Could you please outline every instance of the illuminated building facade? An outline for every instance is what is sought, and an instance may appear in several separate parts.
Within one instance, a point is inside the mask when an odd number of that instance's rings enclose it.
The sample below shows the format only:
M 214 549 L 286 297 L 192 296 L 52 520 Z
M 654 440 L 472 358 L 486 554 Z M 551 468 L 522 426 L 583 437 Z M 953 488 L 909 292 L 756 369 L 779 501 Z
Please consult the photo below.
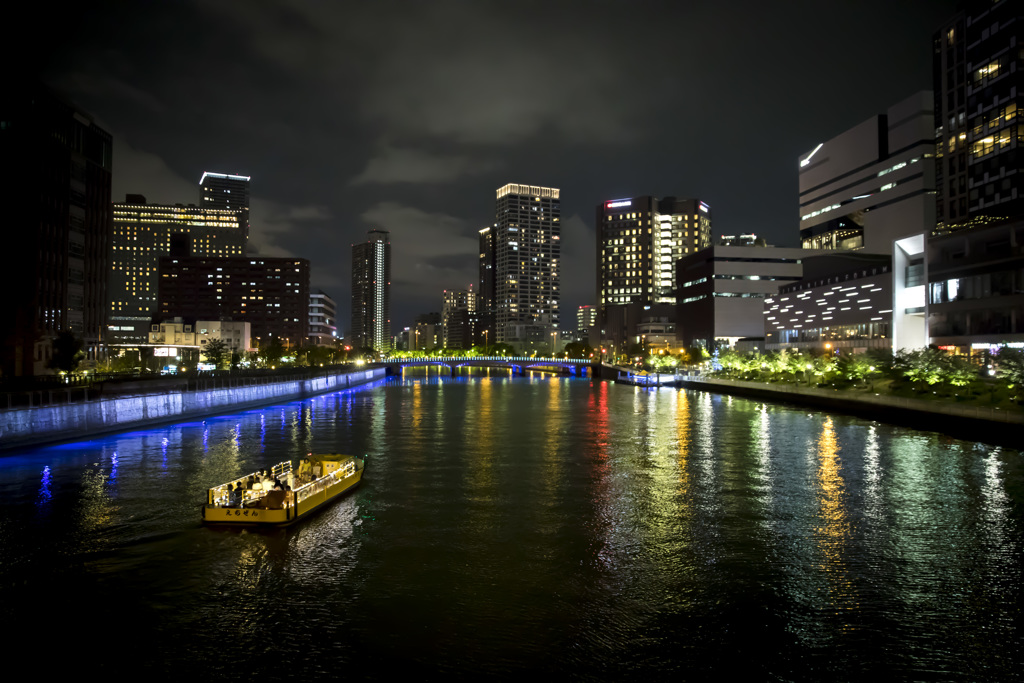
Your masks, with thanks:
M 780 287 L 778 294 L 765 299 L 764 316 L 765 350 L 795 349 L 842 352 L 863 352 L 869 349 L 892 349 L 893 282 L 890 256 L 840 251 L 803 260 L 803 277 L 800 281 Z
M 596 332 L 591 335 L 592 343 L 611 346 L 615 351 L 640 339 L 639 325 L 645 320 L 675 319 L 676 289 L 676 267 L 679 259 L 711 245 L 712 214 L 708 204 L 698 199 L 657 198 L 650 195 L 604 201 L 596 207 L 597 236 L 596 264 L 598 308 Z
M 106 289 L 108 264 L 111 203 L 112 136 L 95 124 L 88 115 L 40 85 L 10 81 L 0 93 L 0 197 L 5 208 L 3 248 L 0 252 L 0 278 L 5 296 L 0 322 L 0 376 L 26 376 L 51 373 L 48 363 L 52 357 L 52 342 L 59 333 L 69 331 L 82 342 L 89 361 L 95 360 L 106 323 L 107 307 Z
M 128 195 L 124 203 L 113 203 L 113 227 L 110 245 L 110 267 L 108 285 L 109 311 L 107 343 L 117 345 L 145 343 L 157 304 L 160 258 L 171 252 L 172 242 L 176 236 L 189 242 L 189 253 L 201 257 L 221 257 L 242 256 L 245 251 L 244 215 L 239 211 L 180 205 L 147 204 L 143 195 Z
M 876 254 L 890 254 L 894 239 L 932 229 L 935 223 L 935 174 L 933 98 L 931 91 L 922 91 L 889 108 L 886 114 L 877 115 L 801 155 L 799 162 L 799 220 L 801 245 L 808 249 L 859 250 Z
M 391 349 L 390 291 L 391 250 L 388 230 L 370 230 L 366 242 L 352 244 L 352 273 L 351 316 L 353 345 L 356 349 L 371 348 L 379 352 Z
M 310 295 L 309 314 L 309 337 L 312 344 L 319 346 L 334 346 L 337 340 L 337 318 L 335 300 L 321 290 Z
M 306 344 L 308 335 L 309 287 L 309 262 L 305 259 L 282 258 L 238 257 L 223 258 L 187 255 L 187 247 L 159 259 L 158 309 L 153 319 L 216 320 L 250 322 L 253 345 L 264 346 L 276 338 L 285 346 L 296 347 Z
M 495 330 L 496 342 L 512 345 L 521 351 L 534 350 L 549 350 L 555 345 L 558 331 L 560 298 L 560 189 L 518 184 L 508 184 L 496 190 L 496 217 L 494 230 Z
M 246 240 L 248 239 L 249 229 L 250 176 L 245 176 L 211 172 L 204 172 L 199 183 L 200 187 L 201 207 L 205 209 L 212 209 L 228 211 L 240 211 L 242 215 L 242 223 Z
M 1024 144 L 1024 126 L 1020 125 L 1024 92 L 1024 54 L 1019 50 L 1024 42 L 1024 4 L 1017 0 L 973 0 L 938 30 L 934 37 L 933 70 L 935 143 L 939 160 L 937 167 L 937 230 L 941 232 L 985 224 L 979 218 L 1016 218 L 1024 212 L 1024 188 L 1021 181 L 1022 157 L 1020 149 Z

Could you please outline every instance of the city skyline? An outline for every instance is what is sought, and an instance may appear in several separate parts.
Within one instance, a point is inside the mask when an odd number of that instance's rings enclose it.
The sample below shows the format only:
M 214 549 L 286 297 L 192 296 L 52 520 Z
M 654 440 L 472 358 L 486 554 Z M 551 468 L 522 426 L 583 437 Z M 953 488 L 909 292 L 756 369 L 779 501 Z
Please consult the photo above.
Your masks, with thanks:
M 478 230 L 490 217 L 486 194 L 511 178 L 563 189 L 563 307 L 593 303 L 593 205 L 604 198 L 642 194 L 701 196 L 714 208 L 720 233 L 760 233 L 774 243 L 795 245 L 797 160 L 800 154 L 842 129 L 931 84 L 931 34 L 952 14 L 955 2 L 906 3 L 896 8 L 881 2 L 776 11 L 751 4 L 738 9 L 758 13 L 757 22 L 736 22 L 707 8 L 651 4 L 623 17 L 609 11 L 581 13 L 579 3 L 544 5 L 550 23 L 534 41 L 518 37 L 529 16 L 513 16 L 485 40 L 476 27 L 494 24 L 495 8 L 406 7 L 398 23 L 381 7 L 326 8 L 287 3 L 276 8 L 183 5 L 84 10 L 58 18 L 59 47 L 40 57 L 40 78 L 96 117 L 115 136 L 114 197 L 144 193 L 152 202 L 173 203 L 194 196 L 195 179 L 208 167 L 252 176 L 252 245 L 257 255 L 313 258 L 313 286 L 348 302 L 346 246 L 369 228 L 380 226 L 396 236 L 395 326 L 408 325 L 443 290 L 476 282 Z M 654 16 L 679 26 L 701 28 L 685 41 L 648 41 L 640 29 Z M 133 30 L 150 24 L 187 26 L 196 39 L 187 54 L 171 38 Z M 358 37 L 387 19 L 399 49 L 384 50 Z M 849 50 L 843 45 L 866 34 L 887 50 Z M 205 78 L 208 64 L 220 61 L 228 89 Z M 324 100 L 325 84 L 337 93 Z M 492 40 L 506 49 L 489 51 Z M 555 31 L 560 40 L 542 40 Z

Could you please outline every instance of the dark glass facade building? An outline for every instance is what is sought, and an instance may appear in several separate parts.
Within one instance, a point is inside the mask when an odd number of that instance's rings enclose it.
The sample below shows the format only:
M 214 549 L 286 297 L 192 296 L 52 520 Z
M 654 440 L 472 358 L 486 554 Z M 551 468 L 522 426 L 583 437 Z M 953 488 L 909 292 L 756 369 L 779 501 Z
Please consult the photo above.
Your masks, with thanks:
M 1024 85 L 1024 3 L 1017 0 L 977 0 L 964 3 L 964 9 L 948 21 L 934 36 L 933 67 L 937 164 L 937 233 L 985 224 L 993 220 L 1019 217 L 1024 207 L 1024 185 L 1021 181 L 1024 139 L 1021 112 Z
M 7 83 L 0 94 L 0 199 L 5 207 L 4 246 L 0 253 L 0 281 L 5 296 L 0 315 L 0 376 L 47 374 L 54 338 L 67 330 L 82 342 L 90 359 L 98 352 L 106 324 L 107 302 L 106 293 L 111 216 L 112 137 L 86 114 L 39 84 Z

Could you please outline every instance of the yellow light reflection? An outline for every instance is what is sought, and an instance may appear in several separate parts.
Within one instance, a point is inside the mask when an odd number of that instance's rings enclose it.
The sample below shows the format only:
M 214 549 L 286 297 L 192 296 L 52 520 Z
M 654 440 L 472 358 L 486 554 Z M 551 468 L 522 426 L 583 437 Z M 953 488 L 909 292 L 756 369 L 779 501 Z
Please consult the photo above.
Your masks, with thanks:
M 844 497 L 845 484 L 841 474 L 842 465 L 839 455 L 839 446 L 832 419 L 828 417 L 825 421 L 818 442 L 817 496 L 819 507 L 819 524 L 815 527 L 817 546 L 823 557 L 820 567 L 828 583 L 829 601 L 838 612 L 857 608 L 856 599 L 844 556 L 851 529 L 847 516 Z

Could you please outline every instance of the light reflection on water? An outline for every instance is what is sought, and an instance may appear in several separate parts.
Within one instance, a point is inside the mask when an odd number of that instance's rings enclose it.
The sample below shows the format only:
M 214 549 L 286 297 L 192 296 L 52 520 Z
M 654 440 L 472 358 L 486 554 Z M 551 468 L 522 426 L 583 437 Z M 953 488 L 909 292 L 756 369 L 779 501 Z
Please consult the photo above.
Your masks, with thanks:
M 1021 664 L 1021 561 L 1024 484 L 1020 453 L 856 419 L 689 391 L 644 389 L 544 375 L 512 379 L 505 373 L 450 375 L 428 371 L 378 385 L 261 410 L 20 454 L 0 460 L 0 574 L 5 622 L 25 625 L 12 651 L 38 652 L 40 634 L 71 600 L 80 614 L 102 614 L 110 625 L 102 634 L 85 628 L 66 648 L 68 662 L 90 660 L 98 672 L 211 676 L 246 671 L 278 676 L 346 674 L 380 679 L 403 666 L 425 677 L 514 676 L 532 670 L 582 678 L 699 677 L 731 669 L 757 679 L 859 678 L 881 674 L 904 678 L 999 680 L 1015 676 Z M 257 532 L 203 529 L 197 512 L 207 487 L 310 451 L 367 455 L 367 480 L 352 494 L 295 528 Z M 98 661 L 91 655 L 113 643 L 118 655 Z

